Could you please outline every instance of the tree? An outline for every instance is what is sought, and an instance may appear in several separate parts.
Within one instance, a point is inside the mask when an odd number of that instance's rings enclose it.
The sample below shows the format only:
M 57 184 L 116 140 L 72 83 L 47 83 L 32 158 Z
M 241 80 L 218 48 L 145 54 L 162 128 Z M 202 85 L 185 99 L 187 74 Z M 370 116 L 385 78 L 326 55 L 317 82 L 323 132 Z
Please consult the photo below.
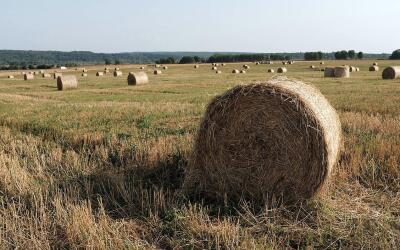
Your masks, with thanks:
M 116 65 L 117 65 L 121 64 L 119 60 L 117 58 L 114 63 Z
M 357 58 L 361 60 L 361 58 L 362 60 L 364 56 L 363 51 L 362 53 L 361 51 L 357 53 Z
M 111 64 L 111 60 L 107 59 L 105 59 L 105 63 L 106 65 L 110 65 Z
M 323 57 L 323 53 L 321 52 L 306 52 L 304 55 L 304 59 L 307 60 L 311 61 L 314 60 L 321 60 Z
M 340 51 L 334 53 L 335 59 L 340 60 L 347 60 L 348 58 L 348 52 L 344 50 Z
M 400 49 L 396 49 L 398 50 L 393 51 L 391 56 L 388 58 L 392 60 L 396 60 L 400 59 Z
M 195 59 L 193 57 L 189 56 L 184 56 L 184 58 L 183 56 L 179 62 L 179 64 L 188 64 L 195 63 Z
M 353 50 L 349 50 L 348 52 L 348 56 L 350 59 L 354 59 L 356 55 L 355 51 Z

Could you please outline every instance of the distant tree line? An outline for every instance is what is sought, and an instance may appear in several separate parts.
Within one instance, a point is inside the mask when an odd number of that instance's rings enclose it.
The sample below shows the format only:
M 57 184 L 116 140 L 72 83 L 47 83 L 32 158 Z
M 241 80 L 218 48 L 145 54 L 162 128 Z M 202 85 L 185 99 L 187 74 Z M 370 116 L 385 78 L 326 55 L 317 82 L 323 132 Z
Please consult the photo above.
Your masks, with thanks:
M 320 60 L 324 58 L 324 53 L 323 53 L 320 51 L 316 52 L 306 52 L 304 55 L 304 59 L 308 61 L 316 60 Z
M 356 59 L 363 59 L 364 57 L 364 53 L 360 51 L 360 52 L 357 53 L 353 50 L 345 51 L 347 50 L 341 50 L 343 51 L 338 51 L 334 53 L 334 55 L 335 59 L 340 60 Z
M 256 54 L 215 54 L 209 57 L 207 61 L 208 63 L 229 62 L 241 62 L 258 61 L 279 60 L 290 60 L 291 58 L 290 56 L 286 55 L 279 54 L 273 53 L 275 54 L 262 54 L 258 53 Z

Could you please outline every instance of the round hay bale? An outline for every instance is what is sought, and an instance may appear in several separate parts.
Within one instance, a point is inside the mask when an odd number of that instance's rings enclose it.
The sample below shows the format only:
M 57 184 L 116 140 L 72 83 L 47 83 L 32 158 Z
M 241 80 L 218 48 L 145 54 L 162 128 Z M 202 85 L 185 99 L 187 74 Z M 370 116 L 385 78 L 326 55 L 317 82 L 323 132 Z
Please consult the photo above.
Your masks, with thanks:
M 400 66 L 392 66 L 384 69 L 382 73 L 382 78 L 385 79 L 396 79 L 400 78 Z
M 311 64 L 310 69 L 315 69 L 315 67 L 316 66 L 312 65 Z
M 241 70 L 240 73 L 242 74 L 246 74 L 246 71 L 245 70 Z
M 144 70 L 145 68 L 146 67 L 142 66 L 141 65 L 140 70 Z
M 88 71 L 88 70 L 84 68 L 83 70 L 82 68 L 82 73 L 87 73 Z
M 356 72 L 357 71 L 355 66 L 350 66 L 349 69 L 350 72 Z
M 217 69 L 216 74 L 221 74 L 223 72 L 219 70 L 218 71 Z
M 239 70 L 235 69 L 231 71 L 233 72 L 231 73 L 238 74 L 239 72 Z
M 117 67 L 113 70 L 116 71 L 120 71 L 120 68 Z
M 104 76 L 104 73 L 102 72 L 97 72 L 96 75 L 98 77 Z
M 277 73 L 286 73 L 287 72 L 287 68 L 283 67 L 279 67 L 277 70 Z
M 43 70 L 39 70 L 39 74 L 44 74 L 46 72 Z
M 341 66 L 339 67 L 335 67 L 334 70 L 334 77 L 339 78 L 349 78 L 350 76 L 350 67 L 346 66 Z
M 25 82 L 27 80 L 33 80 L 34 78 L 34 74 L 24 74 L 24 78 Z
M 222 63 L 221 66 L 226 66 L 226 63 Z
M 55 72 L 53 75 L 53 78 L 56 79 L 60 76 L 62 76 L 62 73 Z
M 274 73 L 275 72 L 274 69 L 268 69 L 268 73 Z
M 369 67 L 369 71 L 379 71 L 379 67 L 375 65 L 373 65 Z
M 8 78 L 9 79 L 14 79 L 14 76 L 13 75 L 9 75 Z
M 360 70 L 360 68 L 358 67 L 356 67 L 356 71 L 359 72 Z
M 214 66 L 213 68 L 212 66 L 212 70 L 217 70 L 217 67 Z
M 73 75 L 67 75 L 63 76 L 59 76 L 57 79 L 57 86 L 58 90 L 62 91 L 65 90 L 75 89 L 78 87 L 78 83 L 77 78 Z
M 199 68 L 199 65 L 194 65 L 194 68 L 197 69 Z
M 163 69 L 166 70 L 169 68 L 166 66 L 164 66 Z
M 256 62 L 256 65 L 260 65 L 260 62 Z
M 324 65 L 325 64 L 322 60 L 320 63 L 320 65 Z
M 373 65 L 374 66 L 378 66 L 378 63 L 377 62 L 373 62 L 372 66 Z
M 285 65 L 288 63 L 284 61 L 283 60 L 282 64 Z
M 271 61 L 267 61 L 266 64 L 273 64 L 273 62 Z
M 147 74 L 144 72 L 140 72 L 136 73 L 130 72 L 127 79 L 128 83 L 128 85 L 132 85 L 147 84 L 149 81 Z
M 119 77 L 123 75 L 122 71 L 114 71 L 113 75 L 114 73 L 114 77 Z
M 162 74 L 162 71 L 160 70 L 154 70 L 153 74 L 154 72 L 154 75 L 156 75 Z
M 288 64 L 292 65 L 293 63 L 294 65 L 294 61 L 289 61 Z
M 250 69 L 250 66 L 248 65 L 243 65 L 243 68 L 246 69 Z
M 331 67 L 326 67 L 324 70 L 324 77 L 335 77 L 335 68 Z
M 86 73 L 82 73 L 81 76 L 83 77 L 87 77 L 89 75 Z
M 43 73 L 42 76 L 44 78 L 51 78 L 51 75 L 48 73 Z
M 242 198 L 260 202 L 272 201 L 276 199 L 282 199 L 285 204 L 313 197 L 325 188 L 333 169 L 337 162 L 339 156 L 341 144 L 341 125 L 336 111 L 319 91 L 313 87 L 298 81 L 294 81 L 283 78 L 279 78 L 266 83 L 245 85 L 238 86 L 215 98 L 210 102 L 201 121 L 199 130 L 195 139 L 193 152 L 186 173 L 183 189 L 186 193 L 193 193 L 202 195 L 209 199 L 234 201 L 238 201 Z

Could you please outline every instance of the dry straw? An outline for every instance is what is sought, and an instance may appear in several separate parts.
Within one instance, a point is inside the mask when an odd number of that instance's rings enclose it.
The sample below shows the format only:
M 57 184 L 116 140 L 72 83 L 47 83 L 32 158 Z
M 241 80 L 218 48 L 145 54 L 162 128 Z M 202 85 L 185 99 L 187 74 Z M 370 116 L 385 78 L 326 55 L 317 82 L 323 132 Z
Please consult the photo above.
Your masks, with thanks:
M 210 102 L 202 119 L 198 133 L 195 139 L 194 150 L 187 169 L 183 188 L 186 193 L 199 194 L 209 199 L 237 201 L 243 198 L 260 202 L 269 202 L 278 198 L 288 203 L 313 197 L 325 188 L 333 169 L 337 162 L 341 145 L 341 127 L 338 115 L 322 94 L 315 88 L 302 82 L 289 80 L 285 78 L 278 78 L 269 82 L 238 86 L 215 98 Z
M 335 67 L 334 70 L 334 77 L 339 78 L 349 78 L 350 76 L 350 67 L 348 66 L 341 66 L 339 67 Z
M 34 79 L 34 75 L 32 74 L 24 74 L 24 78 L 25 82 L 27 80 L 33 80 Z
M 78 83 L 77 78 L 73 75 L 67 75 L 63 76 L 59 76 L 57 79 L 57 86 L 58 90 L 62 91 L 65 90 L 75 89 L 78 87 Z
M 134 85 L 143 84 L 147 84 L 149 81 L 147 74 L 144 72 L 137 72 L 139 73 L 130 72 L 127 79 L 128 83 L 128 85 Z
M 283 67 L 279 67 L 277 70 L 277 73 L 286 73 L 287 72 L 287 68 Z
M 119 77 L 123 75 L 122 71 L 114 71 L 113 75 L 114 73 L 114 77 Z
M 53 76 L 54 79 L 56 79 L 60 76 L 62 76 L 62 73 L 59 73 L 55 72 Z
M 379 71 L 379 67 L 375 65 L 373 65 L 369 67 L 369 71 Z
M 382 73 L 382 78 L 385 79 L 396 79 L 400 78 L 400 66 L 392 66 L 384 69 Z
M 331 67 L 326 67 L 324 70 L 324 77 L 335 77 L 335 68 Z

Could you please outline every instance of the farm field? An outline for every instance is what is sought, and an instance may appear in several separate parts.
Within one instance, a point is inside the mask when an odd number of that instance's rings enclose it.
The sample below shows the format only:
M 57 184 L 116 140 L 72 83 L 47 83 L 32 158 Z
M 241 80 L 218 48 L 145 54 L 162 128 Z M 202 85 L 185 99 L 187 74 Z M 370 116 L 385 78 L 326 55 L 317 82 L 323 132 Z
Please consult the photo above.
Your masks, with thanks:
M 220 74 L 216 74 L 209 64 L 200 64 L 200 69 L 194 69 L 193 65 L 171 65 L 159 75 L 152 75 L 152 67 L 146 66 L 150 84 L 129 87 L 126 80 L 128 72 L 138 72 L 141 65 L 120 65 L 124 76 L 116 78 L 110 73 L 102 77 L 96 77 L 95 72 L 104 70 L 105 65 L 88 67 L 88 77 L 80 77 L 81 71 L 68 70 L 62 74 L 75 74 L 79 82 L 78 89 L 70 91 L 57 91 L 56 80 L 36 76 L 34 80 L 24 81 L 20 72 L 0 72 L 0 234 L 0 246 L 6 249 L 86 248 L 101 249 L 182 249 L 306 249 L 399 249 L 400 242 L 400 80 L 382 80 L 381 73 L 386 66 L 400 65 L 400 61 L 378 61 L 380 69 L 377 73 L 367 71 L 373 61 L 362 60 L 358 61 L 325 61 L 325 66 L 315 62 L 296 62 L 292 65 L 286 65 L 288 72 L 284 74 L 267 73 L 268 68 L 276 69 L 282 66 L 279 61 L 271 65 L 250 63 L 246 74 L 232 74 L 232 69 L 241 69 L 244 63 L 219 66 Z M 183 196 L 180 189 L 198 125 L 208 102 L 215 96 L 238 84 L 264 82 L 278 75 L 283 75 L 315 85 L 336 109 L 341 119 L 343 135 L 343 151 L 332 178 L 329 192 L 309 202 L 290 207 L 256 207 L 245 202 L 233 205 L 211 203 Z M 351 78 L 324 78 L 319 68 L 344 64 L 359 67 L 361 72 L 351 72 Z M 7 75 L 14 75 L 16 79 L 8 79 Z M 309 69 L 314 64 L 317 69 Z

